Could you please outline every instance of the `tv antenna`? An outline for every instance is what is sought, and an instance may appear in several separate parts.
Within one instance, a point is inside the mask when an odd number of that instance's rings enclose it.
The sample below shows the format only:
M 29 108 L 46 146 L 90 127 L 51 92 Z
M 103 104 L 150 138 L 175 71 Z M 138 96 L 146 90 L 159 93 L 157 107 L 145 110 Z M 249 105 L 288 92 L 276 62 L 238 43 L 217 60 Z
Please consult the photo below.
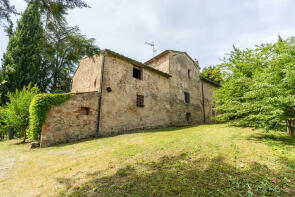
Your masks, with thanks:
M 157 51 L 156 47 L 155 49 L 155 45 L 154 41 L 150 42 L 145 42 L 146 45 L 148 45 L 152 47 L 153 56 L 154 58 Z

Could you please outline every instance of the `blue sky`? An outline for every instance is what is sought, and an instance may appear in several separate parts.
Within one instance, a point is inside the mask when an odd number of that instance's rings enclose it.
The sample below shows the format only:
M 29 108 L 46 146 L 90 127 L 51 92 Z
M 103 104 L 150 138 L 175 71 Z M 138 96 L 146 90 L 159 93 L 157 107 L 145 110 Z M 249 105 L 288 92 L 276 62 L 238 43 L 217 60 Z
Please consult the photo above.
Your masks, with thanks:
M 101 48 L 108 48 L 142 62 L 152 58 L 152 51 L 150 47 L 144 44 L 147 41 L 154 41 L 159 53 L 166 49 L 185 51 L 193 58 L 198 58 L 201 67 L 220 63 L 225 54 L 231 50 L 233 45 L 242 48 L 249 48 L 253 47 L 257 44 L 276 41 L 279 33 L 284 38 L 295 35 L 295 14 L 294 10 L 295 6 L 295 1 L 287 0 L 185 0 L 84 0 L 93 8 L 79 9 L 70 12 L 67 18 L 70 25 L 78 25 L 82 33 L 88 36 L 96 39 L 96 44 Z M 0 56 L 1 58 L 9 40 L 0 29 Z M 23 11 L 26 5 L 23 0 L 11 0 L 11 3 L 15 5 L 18 11 Z

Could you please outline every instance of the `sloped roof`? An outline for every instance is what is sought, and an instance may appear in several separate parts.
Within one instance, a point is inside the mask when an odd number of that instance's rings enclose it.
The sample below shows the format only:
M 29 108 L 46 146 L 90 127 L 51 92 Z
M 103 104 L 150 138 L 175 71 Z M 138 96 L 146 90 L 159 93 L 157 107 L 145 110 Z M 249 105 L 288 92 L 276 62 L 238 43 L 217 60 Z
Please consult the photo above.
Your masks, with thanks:
M 156 56 L 149 60 L 144 63 L 147 64 L 148 64 L 152 62 L 156 59 L 158 59 L 162 57 L 168 53 L 170 52 L 179 53 L 186 55 L 194 64 L 194 65 L 200 69 L 200 67 L 187 53 L 187 52 L 178 51 L 174 50 L 166 50 L 162 52 Z
M 217 87 L 221 87 L 221 85 L 219 83 L 215 82 L 203 77 L 200 77 L 201 80 L 209 83 Z
M 138 61 L 130 58 L 118 53 L 113 51 L 109 49 L 105 49 L 101 51 L 101 53 L 104 52 L 107 54 L 105 55 L 110 54 L 123 59 L 130 62 L 135 65 L 146 69 L 157 73 L 165 77 L 171 77 L 171 75 L 167 73 L 163 72 L 152 67 Z

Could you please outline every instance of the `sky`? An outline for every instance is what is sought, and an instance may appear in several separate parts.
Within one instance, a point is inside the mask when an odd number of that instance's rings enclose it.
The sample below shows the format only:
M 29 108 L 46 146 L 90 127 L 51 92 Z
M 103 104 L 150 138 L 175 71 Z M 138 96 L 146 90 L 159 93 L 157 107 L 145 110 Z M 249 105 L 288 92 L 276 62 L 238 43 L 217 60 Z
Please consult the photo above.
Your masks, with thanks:
M 279 34 L 285 38 L 295 35 L 295 0 L 290 0 L 190 0 L 85 0 L 92 8 L 75 9 L 69 12 L 67 19 L 70 25 L 76 25 L 80 28 L 81 32 L 89 38 L 95 38 L 97 45 L 102 49 L 107 48 L 144 63 L 154 56 L 151 47 L 145 44 L 145 42 L 154 42 L 158 54 L 164 50 L 169 49 L 181 51 L 186 51 L 193 59 L 197 58 L 202 68 L 211 65 L 215 65 L 222 62 L 223 57 L 231 51 L 233 45 L 242 49 L 255 47 L 255 45 L 268 42 L 275 42 Z M 0 30 L 0 57 L 2 57 L 8 43 L 8 39 L 4 32 Z M 23 11 L 27 5 L 23 0 L 11 0 L 11 4 L 15 5 L 18 11 Z M 14 16 L 14 21 L 18 18 Z

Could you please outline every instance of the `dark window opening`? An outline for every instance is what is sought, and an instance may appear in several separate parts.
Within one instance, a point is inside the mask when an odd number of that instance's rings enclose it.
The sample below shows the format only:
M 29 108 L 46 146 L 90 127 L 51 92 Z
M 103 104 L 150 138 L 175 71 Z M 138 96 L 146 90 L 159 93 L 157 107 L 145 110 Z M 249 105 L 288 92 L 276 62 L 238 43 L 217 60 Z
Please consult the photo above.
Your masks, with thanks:
M 189 68 L 188 70 L 188 79 L 191 79 L 192 77 L 192 72 Z
M 190 103 L 190 94 L 186 92 L 184 92 L 184 97 L 185 103 Z
M 212 110 L 211 108 L 212 113 L 212 117 L 215 117 L 216 115 L 215 106 L 212 106 Z
M 186 121 L 191 121 L 191 113 L 189 112 L 187 113 L 186 114 Z
M 136 104 L 137 107 L 144 107 L 144 96 L 142 95 L 137 95 L 137 99 Z
M 111 92 L 112 91 L 111 87 L 108 87 L 106 88 L 107 92 Z
M 142 69 L 134 67 L 133 68 L 133 76 L 134 78 L 142 80 Z
M 91 108 L 85 107 L 81 107 L 80 110 L 80 115 L 89 115 L 90 109 Z

